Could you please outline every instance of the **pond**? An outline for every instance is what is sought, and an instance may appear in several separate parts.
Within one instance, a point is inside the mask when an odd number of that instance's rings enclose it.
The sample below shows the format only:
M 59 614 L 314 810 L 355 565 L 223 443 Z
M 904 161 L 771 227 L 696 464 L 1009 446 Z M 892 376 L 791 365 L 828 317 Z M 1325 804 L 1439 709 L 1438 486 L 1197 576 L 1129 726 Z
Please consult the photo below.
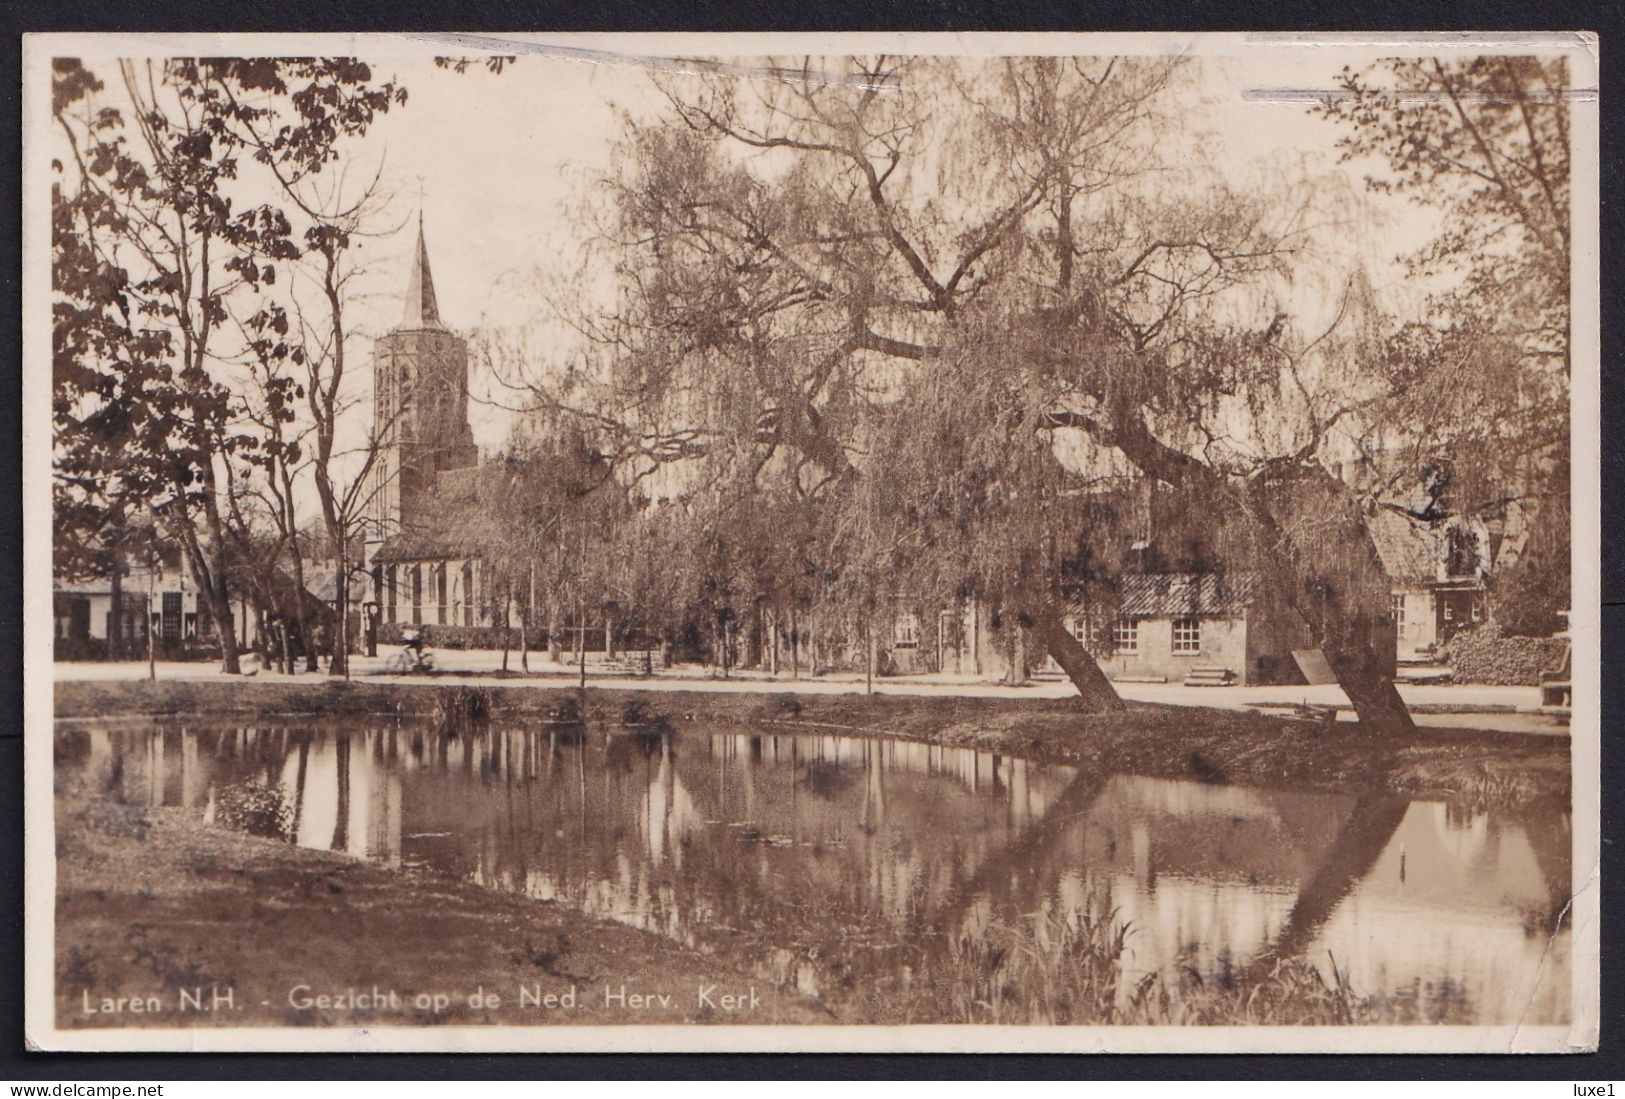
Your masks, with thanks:
M 394 866 L 421 866 L 545 902 L 562 902 L 702 950 L 727 951 L 770 979 L 831 1001 L 904 989 L 916 973 L 939 971 L 954 938 L 1030 923 L 1035 913 L 1089 912 L 1128 924 L 1119 997 L 1147 973 L 1180 971 L 1223 984 L 1260 958 L 1297 957 L 1344 972 L 1357 993 L 1404 1003 L 1414 1021 L 1483 1024 L 1564 1022 L 1568 1017 L 1569 936 L 1560 919 L 1570 884 L 1570 820 L 1534 811 L 1471 811 L 1438 802 L 1239 787 L 1078 770 L 977 751 L 854 737 L 537 725 L 442 737 L 425 726 L 358 723 L 250 727 L 86 726 L 59 729 L 59 767 L 85 769 L 109 795 L 149 805 L 190 807 L 219 823 Z

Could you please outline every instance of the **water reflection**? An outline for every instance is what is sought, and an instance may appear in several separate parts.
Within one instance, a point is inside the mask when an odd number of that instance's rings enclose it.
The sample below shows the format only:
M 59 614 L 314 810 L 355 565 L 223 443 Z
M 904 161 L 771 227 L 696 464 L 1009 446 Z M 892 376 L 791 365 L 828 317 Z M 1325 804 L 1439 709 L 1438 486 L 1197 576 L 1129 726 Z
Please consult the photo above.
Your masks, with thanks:
M 932 963 L 943 934 L 1013 923 L 1042 907 L 1112 909 L 1134 926 L 1125 961 L 1129 977 L 1182 964 L 1217 980 L 1280 956 L 1334 957 L 1361 993 L 1408 998 L 1420 1018 L 1457 1023 L 1558 1022 L 1567 1017 L 1569 933 L 1557 925 L 1569 884 L 1569 821 L 1459 810 L 1440 803 L 1242 788 L 1129 776 L 1100 776 L 993 754 L 893 741 L 736 733 L 674 736 L 553 725 L 450 738 L 402 727 L 72 730 L 60 766 L 82 766 L 111 793 L 133 801 L 198 808 L 210 816 L 239 812 L 245 788 L 278 801 L 277 828 L 296 844 L 387 862 L 428 865 L 490 887 L 571 904 L 703 950 L 725 945 L 757 960 L 763 974 L 827 997 L 870 988 Z

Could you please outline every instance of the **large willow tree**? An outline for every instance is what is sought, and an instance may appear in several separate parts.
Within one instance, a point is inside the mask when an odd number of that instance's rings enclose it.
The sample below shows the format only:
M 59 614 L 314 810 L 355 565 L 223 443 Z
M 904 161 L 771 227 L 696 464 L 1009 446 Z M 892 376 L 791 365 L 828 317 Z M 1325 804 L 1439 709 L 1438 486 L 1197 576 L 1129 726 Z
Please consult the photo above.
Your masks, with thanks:
M 1081 568 L 1115 569 L 1110 547 L 1125 540 L 1124 486 L 1152 482 L 1205 531 L 1214 566 L 1257 573 L 1267 597 L 1302 620 L 1368 725 L 1404 731 L 1411 723 L 1380 658 L 1388 591 L 1365 525 L 1366 507 L 1332 471 L 1350 438 L 1377 417 L 1389 385 L 1375 315 L 1359 278 L 1334 281 L 1335 317 L 1304 333 L 1279 312 L 1274 293 L 1309 258 L 1317 192 L 1308 186 L 1238 192 L 1191 165 L 1188 71 L 1172 59 L 884 59 L 806 60 L 745 80 L 733 71 L 659 78 L 669 109 L 654 123 L 628 125 L 618 162 L 600 192 L 598 252 L 612 260 L 613 306 L 574 319 L 598 353 L 602 400 L 591 411 L 651 463 L 677 468 L 684 491 L 757 491 L 820 504 L 828 568 L 869 601 L 882 589 L 922 585 L 990 599 L 1028 627 L 1095 708 L 1119 706 L 1114 689 L 1063 623 L 1066 590 Z

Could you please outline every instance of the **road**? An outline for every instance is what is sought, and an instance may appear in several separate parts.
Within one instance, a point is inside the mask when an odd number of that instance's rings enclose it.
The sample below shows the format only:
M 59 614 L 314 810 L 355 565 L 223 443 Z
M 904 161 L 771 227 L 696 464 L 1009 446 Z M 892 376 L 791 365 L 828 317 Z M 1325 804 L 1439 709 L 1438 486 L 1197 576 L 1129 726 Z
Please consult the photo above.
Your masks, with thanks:
M 1436 684 L 1402 684 L 1399 689 L 1406 703 L 1426 709 L 1413 715 L 1418 725 L 1438 729 L 1463 728 L 1568 736 L 1567 723 L 1532 711 L 1540 702 L 1536 687 Z M 588 664 L 589 683 L 631 689 L 838 694 L 862 693 L 867 688 L 863 676 L 846 673 L 799 679 L 751 671 L 732 673 L 728 679 L 716 678 L 707 667 L 695 665 L 666 669 L 649 679 L 595 675 L 592 662 Z M 1167 705 L 1235 709 L 1347 706 L 1347 698 L 1337 686 L 1188 687 L 1181 684 L 1120 683 L 1117 690 L 1126 699 Z M 873 680 L 875 693 L 924 697 L 1053 698 L 1070 696 L 1074 689 L 1064 680 L 1041 680 L 1017 688 L 961 675 L 936 674 Z M 436 651 L 437 672 L 431 676 L 387 676 L 387 681 L 404 683 L 442 683 L 501 669 L 500 651 Z M 483 681 L 488 686 L 571 687 L 577 682 L 577 668 L 532 654 L 529 674 Z M 146 663 L 59 662 L 53 666 L 57 679 L 102 681 L 146 678 Z M 159 662 L 157 676 L 166 680 L 213 680 L 223 676 L 214 665 L 203 662 Z M 352 674 L 359 678 L 383 682 L 385 658 L 353 657 Z M 260 671 L 261 676 L 317 683 L 327 676 L 306 674 L 287 678 L 273 671 Z M 509 671 L 518 672 L 518 654 L 510 654 Z M 1434 706 L 1469 712 L 1425 712 Z M 1353 720 L 1351 710 L 1340 709 L 1339 720 Z

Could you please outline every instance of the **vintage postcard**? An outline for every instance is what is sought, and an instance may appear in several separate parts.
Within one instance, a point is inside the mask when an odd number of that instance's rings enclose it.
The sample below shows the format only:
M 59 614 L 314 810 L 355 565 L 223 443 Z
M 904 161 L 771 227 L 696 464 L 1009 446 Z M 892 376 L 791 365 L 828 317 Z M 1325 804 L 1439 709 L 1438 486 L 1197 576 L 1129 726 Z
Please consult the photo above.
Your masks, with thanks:
M 447 35 L 43 35 L 25 42 L 25 403 L 28 1041 L 52 1050 L 1565 1051 L 1595 1049 L 1598 1031 L 1599 538 L 1597 41 L 1594 35 Z

